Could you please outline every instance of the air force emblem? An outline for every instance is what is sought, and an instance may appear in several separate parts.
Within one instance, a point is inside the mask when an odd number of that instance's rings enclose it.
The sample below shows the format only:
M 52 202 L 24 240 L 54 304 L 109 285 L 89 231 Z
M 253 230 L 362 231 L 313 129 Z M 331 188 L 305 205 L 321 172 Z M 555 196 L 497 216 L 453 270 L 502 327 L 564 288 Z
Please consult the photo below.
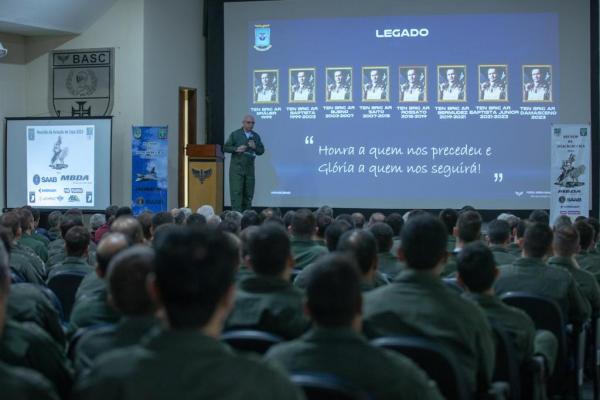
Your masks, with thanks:
M 258 51 L 265 51 L 269 50 L 272 46 L 270 42 L 270 25 L 266 24 L 262 24 L 260 25 L 255 25 L 255 40 L 254 49 Z
M 192 172 L 193 176 L 197 178 L 200 182 L 200 184 L 203 184 L 205 180 L 209 178 L 212 174 L 212 169 L 205 169 L 207 170 L 200 169 L 196 169 L 192 168 Z
M 80 117 L 109 116 L 112 112 L 114 87 L 114 48 L 103 48 L 101 49 L 71 50 L 58 50 L 50 53 L 50 83 L 49 108 L 51 113 L 59 117 Z

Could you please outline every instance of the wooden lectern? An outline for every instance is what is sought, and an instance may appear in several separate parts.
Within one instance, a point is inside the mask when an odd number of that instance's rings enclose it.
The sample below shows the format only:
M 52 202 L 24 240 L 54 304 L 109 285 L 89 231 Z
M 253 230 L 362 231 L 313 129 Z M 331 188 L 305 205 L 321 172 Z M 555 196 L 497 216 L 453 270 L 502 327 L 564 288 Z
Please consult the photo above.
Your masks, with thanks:
M 204 145 L 190 144 L 186 148 L 186 155 L 188 158 L 187 172 L 188 182 L 188 206 L 194 211 L 199 207 L 206 204 L 211 205 L 214 209 L 215 213 L 221 213 L 223 209 L 223 190 L 224 156 L 220 145 L 216 144 L 208 144 Z

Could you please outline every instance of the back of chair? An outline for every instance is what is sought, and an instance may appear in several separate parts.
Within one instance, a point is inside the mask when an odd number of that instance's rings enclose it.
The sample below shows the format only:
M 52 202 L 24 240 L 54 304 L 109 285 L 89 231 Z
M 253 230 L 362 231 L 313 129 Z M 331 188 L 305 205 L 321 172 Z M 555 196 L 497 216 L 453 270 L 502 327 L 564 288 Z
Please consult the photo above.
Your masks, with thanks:
M 235 349 L 243 351 L 249 351 L 261 354 L 263 354 L 267 352 L 271 346 L 284 341 L 284 339 L 276 335 L 266 332 L 257 330 L 245 329 L 241 329 L 237 330 L 232 330 L 223 332 L 220 339 L 225 342 Z
M 370 396 L 362 390 L 349 383 L 344 381 L 333 375 L 311 372 L 293 373 L 290 377 L 291 381 L 296 385 L 302 388 L 307 400 L 369 400 Z
M 409 358 L 422 368 L 432 380 L 436 382 L 439 389 L 443 396 L 448 400 L 462 400 L 471 398 L 462 368 L 451 353 L 435 342 L 419 337 L 382 337 L 372 341 L 373 345 L 399 352 Z
M 513 340 L 508 332 L 506 332 L 502 325 L 497 321 L 490 319 L 489 321 L 495 336 L 496 348 L 495 366 L 494 370 L 493 381 L 501 381 L 508 382 L 510 386 L 510 399 L 521 399 L 521 379 L 520 374 L 521 368 Z
M 47 284 L 48 288 L 54 292 L 60 301 L 64 313 L 64 317 L 68 322 L 75 300 L 75 294 L 82 280 L 86 274 L 85 273 L 71 272 L 60 272 L 50 278 Z

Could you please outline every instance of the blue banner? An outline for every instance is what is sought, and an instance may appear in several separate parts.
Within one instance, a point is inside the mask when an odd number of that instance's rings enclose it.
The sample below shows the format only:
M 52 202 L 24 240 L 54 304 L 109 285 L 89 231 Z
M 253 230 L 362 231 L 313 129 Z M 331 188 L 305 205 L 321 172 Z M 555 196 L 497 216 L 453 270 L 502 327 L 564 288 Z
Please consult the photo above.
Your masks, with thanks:
M 168 126 L 154 127 L 132 126 L 132 209 L 135 216 L 145 211 L 158 212 L 167 210 L 168 186 Z

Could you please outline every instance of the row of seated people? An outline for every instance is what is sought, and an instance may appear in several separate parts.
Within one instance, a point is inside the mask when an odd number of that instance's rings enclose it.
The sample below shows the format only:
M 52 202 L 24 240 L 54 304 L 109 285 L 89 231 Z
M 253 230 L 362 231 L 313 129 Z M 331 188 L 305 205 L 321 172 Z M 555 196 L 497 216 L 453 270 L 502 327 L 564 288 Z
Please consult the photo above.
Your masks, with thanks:
M 75 389 L 76 398 L 116 398 L 118 393 L 131 393 L 134 398 L 160 398 L 186 394 L 200 398 L 225 396 L 229 389 L 233 398 L 302 396 L 297 391 L 281 392 L 289 383 L 277 381 L 278 372 L 237 360 L 240 366 L 233 370 L 228 358 L 218 352 L 209 338 L 218 338 L 222 329 L 253 328 L 273 333 L 291 342 L 274 347 L 265 358 L 289 371 L 308 370 L 333 374 L 380 398 L 439 398 L 439 391 L 419 368 L 405 358 L 375 349 L 363 339 L 404 334 L 437 340 L 457 358 L 463 368 L 469 391 L 483 393 L 490 387 L 494 365 L 494 341 L 486 316 L 500 321 L 513 336 L 521 361 L 537 353 L 543 356 L 550 372 L 555 364 L 557 342 L 551 333 L 537 330 L 528 315 L 501 303 L 495 296 L 495 291 L 524 290 L 520 285 L 531 267 L 533 282 L 551 279 L 538 285 L 545 296 L 555 297 L 570 322 L 583 323 L 597 306 L 583 287 L 589 287 L 598 300 L 598 286 L 592 274 L 583 275 L 576 281 L 570 267 L 584 273 L 575 259 L 581 240 L 579 225 L 592 229 L 586 221 L 578 221 L 574 227 L 563 220 L 552 232 L 547 223 L 532 223 L 516 234 L 523 256 L 498 273 L 496 255 L 509 239 L 498 241 L 498 230 L 511 237 L 510 225 L 500 219 L 489 224 L 490 249 L 477 241 L 481 236 L 481 217 L 472 209 L 457 215 L 454 231 L 456 243 L 448 241 L 447 218 L 435 218 L 423 212 L 410 213 L 406 226 L 395 216 L 387 222 L 377 214 L 364 229 L 357 229 L 355 219 L 299 210 L 282 218 L 267 214 L 261 227 L 248 222 L 262 222 L 256 213 L 245 214 L 247 227 L 239 234 L 241 215 L 224 215 L 220 223 L 211 216 L 190 217 L 187 225 L 201 225 L 208 220 L 219 227 L 214 230 L 174 229 L 174 218 L 158 214 L 148 242 L 140 219 L 124 216 L 113 220 L 96 251 L 96 272 L 90 267 L 75 295 L 74 317 L 79 309 L 84 317 L 66 328 L 73 344 L 68 351 L 80 378 Z M 8 298 L 8 317 L 0 344 L 0 361 L 36 369 L 52 382 L 62 398 L 68 397 L 72 383 L 72 366 L 66 355 L 65 338 L 56 327 L 57 316 L 42 296 L 34 296 L 30 283 L 15 284 Z M 73 219 L 67 213 L 59 224 L 67 258 L 78 259 L 81 265 L 88 261 L 90 234 L 78 222 L 63 230 Z M 3 215 L 0 223 L 9 229 L 0 233 L 10 254 L 11 269 L 20 231 L 10 221 L 15 211 Z M 111 367 L 102 364 L 108 350 L 138 343 L 144 336 L 143 347 L 129 350 Z M 229 248 L 235 248 L 236 297 L 226 275 Z M 455 274 L 466 292 L 462 295 L 444 285 L 439 276 Z M 565 268 L 537 271 L 554 250 L 553 265 Z M 202 352 L 215 353 L 212 364 L 193 360 Z M 271 383 L 250 389 L 245 384 L 261 377 Z M 390 253 L 396 236 L 402 239 L 396 256 Z M 10 312 L 25 303 L 29 312 Z M 242 382 L 234 372 L 247 367 Z M 323 225 L 324 247 L 317 236 Z M 147 276 L 154 277 L 154 284 L 146 288 Z M 170 328 L 161 331 L 159 319 Z M 232 376 L 238 387 L 228 387 Z M 159 229 L 159 219 L 169 222 Z M 231 370 L 219 376 L 221 367 Z M 511 269 L 517 279 L 509 280 Z M 297 273 L 293 287 L 290 277 Z M 81 334 L 86 327 L 97 328 Z

